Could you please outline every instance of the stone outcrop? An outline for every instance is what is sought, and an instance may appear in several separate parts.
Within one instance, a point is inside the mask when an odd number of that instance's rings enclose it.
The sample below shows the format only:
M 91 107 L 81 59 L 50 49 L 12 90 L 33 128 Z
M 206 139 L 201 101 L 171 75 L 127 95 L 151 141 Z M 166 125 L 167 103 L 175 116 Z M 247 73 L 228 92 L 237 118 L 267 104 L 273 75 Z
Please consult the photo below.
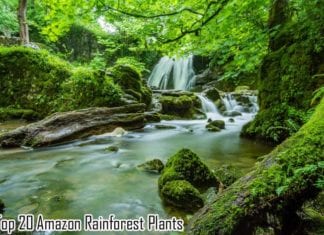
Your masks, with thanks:
M 68 112 L 56 113 L 38 122 L 19 128 L 0 136 L 0 145 L 4 148 L 26 146 L 35 147 L 46 146 L 61 143 L 79 138 L 86 137 L 91 135 L 102 134 L 113 130 L 117 127 L 122 127 L 127 130 L 142 128 L 145 123 L 145 118 L 143 112 L 145 108 L 145 104 L 134 104 L 120 107 L 109 108 L 105 107 L 97 107 Z

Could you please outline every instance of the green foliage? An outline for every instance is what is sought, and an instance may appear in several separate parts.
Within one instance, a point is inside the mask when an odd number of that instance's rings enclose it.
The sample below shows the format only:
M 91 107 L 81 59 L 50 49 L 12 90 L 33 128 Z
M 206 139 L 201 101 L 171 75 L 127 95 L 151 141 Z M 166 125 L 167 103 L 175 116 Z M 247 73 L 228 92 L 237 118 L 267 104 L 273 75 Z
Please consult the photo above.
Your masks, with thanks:
M 2 47 L 0 50 L 0 97 L 1 95 L 0 106 L 5 107 L 9 106 L 15 108 L 31 109 L 43 115 L 50 113 L 54 111 L 54 100 L 57 99 L 60 91 L 60 84 L 65 80 L 71 76 L 71 66 L 67 63 L 63 61 L 43 50 L 39 51 L 21 47 L 16 47 L 8 48 Z
M 273 216 L 277 220 L 285 219 L 286 213 L 295 213 L 302 205 L 306 200 L 310 199 L 319 192 L 318 184 L 323 180 L 324 171 L 323 166 L 324 157 L 323 153 L 324 145 L 324 100 L 323 98 L 311 118 L 298 132 L 276 148 L 254 167 L 254 170 L 249 173 L 235 182 L 215 198 L 213 202 L 205 208 L 204 212 L 191 221 L 191 232 L 194 234 L 233 234 L 242 232 L 242 228 L 247 228 L 247 234 L 252 234 L 255 226 L 262 226 L 269 217 L 269 215 Z
M 167 182 L 160 192 L 161 196 L 165 202 L 171 205 L 182 209 L 189 212 L 195 211 L 203 206 L 204 204 L 203 200 L 198 190 L 189 183 L 188 181 L 184 180 L 176 180 L 168 182 Z
M 115 85 L 111 79 L 103 75 L 98 74 L 92 70 L 85 68 L 78 68 L 73 71 L 73 75 L 68 79 L 62 83 L 62 87 L 61 98 L 58 102 L 58 110 L 64 111 L 95 106 L 116 106 L 121 104 L 121 98 L 122 92 L 119 86 Z
M 314 90 L 313 96 L 311 102 L 311 104 L 312 106 L 317 105 L 324 96 L 324 86 L 321 87 L 315 91 Z
M 16 10 L 18 5 L 18 1 L 16 0 L 1 0 L 0 3 L 0 34 L 2 34 L 6 36 L 10 36 L 13 34 L 18 32 L 18 26 Z
M 39 115 L 35 112 L 33 110 L 23 109 L 5 108 L 0 108 L 0 121 L 10 120 L 15 119 L 22 119 L 30 121 L 33 121 L 39 119 Z
M 195 153 L 188 149 L 180 149 L 176 154 L 169 158 L 167 162 L 160 178 L 159 179 L 159 188 L 161 189 L 167 182 L 175 180 L 186 180 L 196 187 L 200 189 L 213 186 L 217 186 L 218 184 L 213 174 L 203 162 L 199 158 Z
M 4 47 L 0 49 L 0 107 L 9 107 L 19 109 L 25 109 L 34 110 L 42 116 L 58 111 L 66 111 L 94 106 L 115 106 L 121 104 L 122 91 L 118 85 L 114 84 L 113 80 L 105 75 L 104 72 L 99 72 L 86 67 L 84 68 L 76 68 L 43 50 L 36 50 L 20 47 L 16 47 L 6 48 Z
M 150 105 L 152 97 L 152 93 L 142 78 L 139 72 L 141 68 L 135 68 L 134 64 L 128 65 L 130 64 L 125 64 L 119 63 L 114 66 L 110 68 L 109 68 L 107 72 L 114 82 L 114 83 L 118 84 L 125 93 L 132 96 L 139 102 L 145 103 L 146 105 Z M 130 61 L 126 59 L 125 59 L 124 61 Z
M 97 53 L 96 53 L 93 59 L 90 61 L 89 66 L 91 68 L 95 70 L 104 70 L 106 67 L 106 63 L 105 58 L 101 55 L 103 54 Z
M 251 186 L 251 191 L 254 197 L 258 197 L 269 194 L 269 192 L 275 191 L 277 195 L 289 194 L 290 190 L 298 190 L 302 188 L 313 187 L 323 190 L 324 160 L 323 150 L 324 136 L 323 109 L 324 102 L 322 102 L 317 109 L 311 120 L 301 128 L 299 132 L 293 137 L 285 142 L 277 148 L 279 152 L 274 165 L 267 169 L 259 169 L 260 173 L 260 180 L 257 178 Z M 302 179 L 315 179 L 314 182 Z M 284 149 L 286 151 L 280 151 Z
M 222 166 L 214 170 L 214 174 L 218 180 L 219 181 L 226 187 L 230 186 L 232 184 L 239 178 L 242 176 L 242 172 L 238 169 L 231 165 L 222 165 Z
M 116 62 L 114 63 L 117 65 L 126 65 L 130 67 L 138 73 L 140 74 L 140 76 L 144 73 L 142 72 L 147 72 L 146 68 L 144 63 L 140 62 L 134 57 L 121 57 L 123 58 L 118 58 Z
M 323 72 L 323 60 L 314 40 L 319 40 L 316 35 L 309 35 L 304 33 L 305 29 L 301 27 L 301 22 L 293 17 L 293 19 L 279 29 L 272 40 L 274 51 L 270 52 L 264 59 L 260 70 L 259 81 L 259 99 L 260 111 L 253 122 L 243 127 L 242 136 L 256 137 L 261 138 L 274 143 L 279 143 L 289 136 L 296 132 L 307 120 L 312 111 L 311 106 L 313 94 L 314 90 L 318 89 L 321 84 L 321 75 Z M 321 96 L 320 88 L 318 93 L 316 93 L 313 102 Z M 319 29 L 323 27 L 315 20 L 314 22 Z
M 181 118 L 191 118 L 194 116 L 195 112 L 195 108 L 199 106 L 200 104 L 195 95 L 190 96 L 186 95 L 182 95 L 177 97 L 173 96 L 162 95 L 160 99 L 160 102 L 162 106 L 162 113 L 164 114 L 173 115 L 177 116 Z

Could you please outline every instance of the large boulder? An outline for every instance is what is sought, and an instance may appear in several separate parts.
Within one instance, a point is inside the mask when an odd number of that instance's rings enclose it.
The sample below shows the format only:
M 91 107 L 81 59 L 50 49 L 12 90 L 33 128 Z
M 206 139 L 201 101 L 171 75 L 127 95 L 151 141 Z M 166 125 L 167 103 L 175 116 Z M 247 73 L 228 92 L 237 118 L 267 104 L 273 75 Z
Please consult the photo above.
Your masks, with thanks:
M 203 92 L 206 96 L 209 99 L 213 101 L 217 101 L 217 100 L 221 99 L 221 97 L 220 93 L 216 88 L 212 87 L 210 88 L 209 88 L 203 91 Z
M 208 168 L 199 158 L 195 153 L 188 149 L 182 149 L 179 151 L 168 160 L 160 178 L 159 179 L 159 188 L 161 189 L 168 181 L 177 180 L 186 180 L 196 187 L 200 189 L 206 188 L 214 186 L 218 186 L 218 182 L 213 174 Z
M 203 201 L 199 192 L 198 189 L 203 191 L 211 187 L 218 187 L 219 183 L 212 172 L 208 168 L 199 158 L 195 153 L 188 149 L 181 149 L 168 160 L 163 171 L 158 181 L 160 194 L 162 199 L 166 204 L 188 211 L 194 211 L 203 206 Z
M 162 95 L 160 98 L 160 102 L 162 106 L 161 114 L 173 115 L 180 118 L 195 118 L 195 116 L 197 116 L 201 115 L 198 110 L 199 109 L 201 105 L 198 97 L 193 94 L 189 95 L 182 95 L 178 96 L 168 95 Z
M 118 64 L 108 70 L 108 74 L 112 77 L 114 82 L 120 86 L 125 93 L 131 96 L 136 100 L 139 102 L 144 103 L 148 106 L 151 104 L 152 96 L 152 92 L 150 88 L 148 87 L 146 83 L 142 78 L 139 72 L 137 71 L 132 67 L 127 65 L 122 65 Z
M 184 180 L 173 180 L 175 181 L 171 181 L 167 182 L 160 192 L 161 195 L 164 201 L 168 204 L 181 209 L 185 211 L 189 211 L 189 212 L 198 210 L 199 208 L 203 207 L 204 203 L 202 198 L 198 190 L 189 183 L 188 181 Z
M 135 104 L 120 107 L 110 108 L 103 107 L 101 108 L 91 108 L 68 112 L 56 113 L 40 121 L 14 130 L 0 136 L 0 145 L 3 147 L 11 147 L 28 146 L 35 147 L 46 146 L 64 142 L 96 134 L 102 134 L 113 130 L 117 127 L 122 127 L 125 129 L 134 129 L 143 128 L 145 119 L 143 112 L 145 108 L 145 104 Z

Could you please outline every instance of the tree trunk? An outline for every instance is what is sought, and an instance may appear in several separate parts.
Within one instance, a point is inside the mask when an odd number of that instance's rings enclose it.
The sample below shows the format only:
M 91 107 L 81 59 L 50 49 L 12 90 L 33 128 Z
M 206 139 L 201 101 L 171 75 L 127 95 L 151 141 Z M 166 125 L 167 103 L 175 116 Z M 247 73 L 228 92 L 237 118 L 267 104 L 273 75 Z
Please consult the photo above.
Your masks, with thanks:
M 272 5 L 269 14 L 268 26 L 270 30 L 276 30 L 276 32 L 280 32 L 278 28 L 276 29 L 277 26 L 283 26 L 288 21 L 290 17 L 289 8 L 289 1 L 287 0 L 272 0 Z M 270 35 L 269 46 L 270 50 L 274 51 L 274 50 L 278 49 L 276 45 L 278 40 L 277 39 L 277 33 L 272 32 Z
M 18 13 L 18 18 L 20 33 L 20 40 L 22 45 L 28 44 L 29 42 L 29 34 L 27 20 L 26 14 L 27 10 L 27 0 L 19 0 Z
M 303 203 L 317 195 L 319 191 L 319 187 L 323 187 L 319 181 L 323 180 L 324 170 L 323 164 L 324 162 L 324 97 L 312 117 L 296 134 L 288 139 L 267 155 L 264 158 L 262 162 L 257 163 L 254 170 L 241 178 L 221 193 L 215 196 L 214 200 L 199 211 L 191 220 L 189 224 L 189 234 L 201 234 L 205 235 L 214 234 L 226 234 L 230 235 L 237 234 L 254 234 L 256 228 L 263 229 L 271 229 L 276 234 L 295 234 L 291 232 L 301 229 L 296 222 L 296 211 L 301 207 Z M 301 230 L 299 234 L 304 234 Z

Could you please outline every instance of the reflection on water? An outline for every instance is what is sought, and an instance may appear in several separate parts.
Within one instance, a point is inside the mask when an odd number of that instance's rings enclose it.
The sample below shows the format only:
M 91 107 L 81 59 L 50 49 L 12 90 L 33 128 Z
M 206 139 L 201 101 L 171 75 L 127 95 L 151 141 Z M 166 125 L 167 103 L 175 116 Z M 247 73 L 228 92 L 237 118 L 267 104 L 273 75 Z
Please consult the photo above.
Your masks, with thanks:
M 153 124 L 146 126 L 143 130 L 129 133 L 123 137 L 99 136 L 80 141 L 73 142 L 65 145 L 28 151 L 7 150 L 0 151 L 0 197 L 6 205 L 5 217 L 15 217 L 20 213 L 41 213 L 47 218 L 82 218 L 83 214 L 90 213 L 96 216 L 107 216 L 112 213 L 116 214 L 117 218 L 136 218 L 150 214 L 160 214 L 160 217 L 169 217 L 168 209 L 163 207 L 158 194 L 157 183 L 158 175 L 141 172 L 136 169 L 137 165 L 157 157 L 166 162 L 169 156 L 184 147 L 192 149 L 212 168 L 229 163 L 246 170 L 251 167 L 258 157 L 268 152 L 270 147 L 252 141 L 239 138 L 239 131 L 243 124 L 252 117 L 244 115 L 235 119 L 235 123 L 226 122 L 226 129 L 218 133 L 208 132 L 205 129 L 206 120 L 202 121 L 174 121 L 162 122 L 161 124 L 174 125 L 177 129 L 157 130 Z M 112 145 L 119 147 L 119 152 L 105 152 L 105 148 Z

